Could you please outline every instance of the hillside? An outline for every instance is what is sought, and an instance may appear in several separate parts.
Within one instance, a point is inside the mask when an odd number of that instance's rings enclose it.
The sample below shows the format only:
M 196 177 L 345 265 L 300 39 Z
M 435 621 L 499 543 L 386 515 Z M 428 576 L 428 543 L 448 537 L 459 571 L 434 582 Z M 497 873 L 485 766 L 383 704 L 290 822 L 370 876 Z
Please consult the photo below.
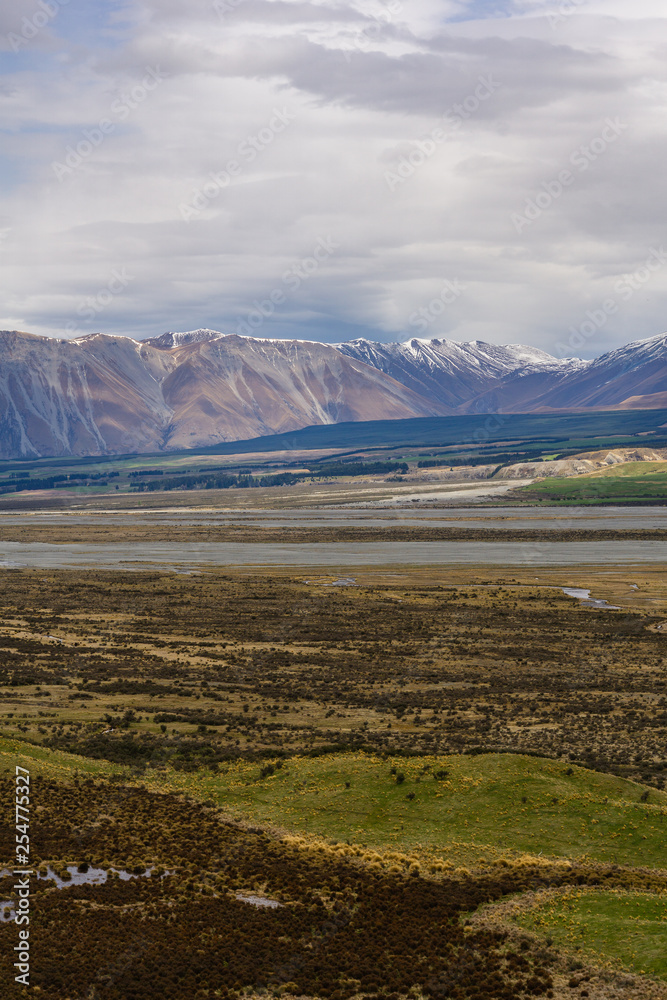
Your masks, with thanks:
M 0 332 L 0 458 L 145 453 L 192 449 L 336 424 L 468 415 L 478 423 L 480 414 L 541 413 L 572 411 L 658 409 L 666 404 L 667 337 L 637 342 L 590 362 L 555 358 L 529 346 L 413 340 L 403 344 L 375 344 L 363 340 L 335 346 L 307 341 L 254 339 L 204 330 L 167 334 L 141 342 L 127 337 L 96 334 L 74 340 L 55 339 L 17 332 Z

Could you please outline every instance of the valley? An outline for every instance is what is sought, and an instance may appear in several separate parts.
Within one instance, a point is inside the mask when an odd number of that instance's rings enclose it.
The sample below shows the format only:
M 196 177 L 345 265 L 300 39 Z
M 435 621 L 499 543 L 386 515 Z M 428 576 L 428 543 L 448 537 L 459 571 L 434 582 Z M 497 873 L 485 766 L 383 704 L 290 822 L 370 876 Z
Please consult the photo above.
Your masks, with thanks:
M 667 980 L 659 946 L 665 897 L 667 615 L 664 411 L 639 410 L 628 413 L 509 415 L 482 441 L 473 439 L 478 417 L 434 418 L 312 427 L 281 437 L 171 453 L 5 460 L 0 467 L 0 791 L 9 796 L 16 763 L 31 774 L 33 877 L 30 882 L 32 981 L 47 1000 L 223 999 L 422 1000 L 434 998 L 666 1000 Z M 13 846 L 5 829 L 0 865 L 0 936 L 10 933 L 17 900 L 9 870 Z
M 0 1000 L 667 1000 L 667 266 L 663 174 L 667 96 L 664 3 L 521 0 L 205 0 L 15 0 L 1 7 L 3 137 L 0 242 L 4 276 L 0 352 Z

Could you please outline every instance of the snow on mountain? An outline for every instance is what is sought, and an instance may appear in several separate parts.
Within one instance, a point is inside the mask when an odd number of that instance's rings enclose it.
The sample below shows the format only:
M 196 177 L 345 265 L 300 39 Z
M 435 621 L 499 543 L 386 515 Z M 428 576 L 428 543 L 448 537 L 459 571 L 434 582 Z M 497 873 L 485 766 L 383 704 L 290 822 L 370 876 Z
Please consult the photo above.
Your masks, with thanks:
M 623 347 L 607 353 L 588 363 L 583 369 L 568 371 L 555 390 L 546 392 L 541 401 L 544 406 L 563 409 L 584 407 L 603 408 L 612 406 L 646 408 L 667 406 L 667 333 L 647 339 L 633 342 Z
M 184 346 L 192 343 L 205 342 L 223 337 L 226 335 L 217 331 L 205 329 L 198 329 L 198 330 L 186 332 L 167 332 L 156 338 L 151 338 L 142 342 L 145 344 L 160 349 L 168 350 Z
M 524 345 L 507 345 L 506 350 L 512 353 L 519 363 L 530 365 L 540 368 L 545 368 L 572 369 L 576 367 L 586 367 L 590 362 L 574 357 L 558 359 L 539 349 Z
M 405 386 L 324 344 L 295 341 L 272 341 L 220 335 L 210 330 L 211 336 L 177 338 L 175 348 L 167 337 L 141 343 L 129 338 L 97 334 L 76 340 L 58 340 L 16 332 L 0 332 L 0 457 L 141 452 L 165 449 L 187 448 L 293 430 L 313 424 L 437 415 L 447 412 L 438 402 L 421 397 Z
M 529 366 L 541 369 L 545 368 L 558 370 L 588 363 L 577 359 L 558 359 L 539 349 L 523 345 L 494 345 L 482 341 L 458 342 L 437 339 L 427 340 L 415 338 L 401 343 L 383 344 L 361 339 L 336 345 L 342 352 L 352 356 L 364 354 L 375 361 L 382 358 L 403 359 L 407 362 L 415 361 L 446 370 L 460 370 L 465 367 L 483 368 L 488 372 L 498 375 Z
M 225 335 L 211 329 L 170 333 L 141 342 L 130 338 L 94 334 L 74 340 L 59 340 L 12 331 L 0 332 L 0 457 L 137 452 L 189 448 L 292 430 L 316 424 L 454 414 L 627 407 L 667 407 L 667 334 L 636 342 L 591 361 L 557 359 L 533 347 L 414 339 L 393 345 L 357 340 L 337 345 Z
M 518 373 L 526 374 L 535 373 L 556 375 L 571 368 L 571 362 L 559 360 L 538 349 L 519 345 L 499 346 L 477 341 L 462 343 L 438 339 L 430 340 L 413 339 L 402 343 L 380 344 L 361 339 L 336 345 L 341 352 L 379 369 L 417 392 L 436 398 L 456 412 L 504 378 Z M 586 364 L 575 360 L 574 364 Z

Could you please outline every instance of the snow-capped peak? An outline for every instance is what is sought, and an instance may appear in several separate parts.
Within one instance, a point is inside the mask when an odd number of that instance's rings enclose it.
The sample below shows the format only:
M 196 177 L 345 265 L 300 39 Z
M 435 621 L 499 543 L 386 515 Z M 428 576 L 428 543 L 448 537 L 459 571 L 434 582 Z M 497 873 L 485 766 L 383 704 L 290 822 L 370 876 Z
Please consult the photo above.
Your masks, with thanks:
M 222 338 L 226 335 L 218 331 L 207 329 L 198 329 L 198 330 L 183 332 L 167 332 L 158 337 L 148 339 L 143 342 L 159 349 L 171 349 L 184 346 L 192 343 L 216 340 Z
M 534 347 L 520 344 L 510 344 L 506 346 L 508 351 L 510 351 L 520 360 L 535 363 L 552 363 L 556 361 L 554 357 L 546 352 Z

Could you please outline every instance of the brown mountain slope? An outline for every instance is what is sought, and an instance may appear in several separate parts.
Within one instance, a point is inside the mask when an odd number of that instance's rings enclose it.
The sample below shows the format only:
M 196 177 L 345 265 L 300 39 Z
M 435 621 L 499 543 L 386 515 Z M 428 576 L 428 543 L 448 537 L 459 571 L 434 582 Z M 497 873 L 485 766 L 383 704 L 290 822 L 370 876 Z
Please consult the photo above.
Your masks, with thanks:
M 667 336 L 639 341 L 590 361 L 552 358 L 544 352 L 520 345 L 497 346 L 475 341 L 467 345 L 435 340 L 383 345 L 361 340 L 335 346 L 305 341 L 262 340 L 201 330 L 168 334 L 145 342 L 98 334 L 71 341 L 0 331 L 0 457 L 43 456 L 142 452 L 199 447 L 222 442 L 296 430 L 310 425 L 474 413 L 563 411 L 663 406 L 667 386 Z
M 309 425 L 377 419 L 392 419 L 443 414 L 447 410 L 436 401 L 429 401 L 382 373 L 343 356 L 331 346 L 311 342 L 255 340 L 234 336 L 174 348 L 168 353 L 178 359 L 178 365 L 163 383 L 164 400 L 173 412 L 168 438 L 169 448 L 193 446 L 193 437 L 201 445 L 292 430 Z
M 394 419 L 443 414 L 446 408 L 413 392 L 385 374 L 346 357 L 327 345 L 290 341 L 263 341 L 226 336 L 164 349 L 125 338 L 95 335 L 75 341 L 59 340 L 15 332 L 0 333 L 0 457 L 141 452 L 191 447 L 297 429 L 312 424 L 331 423 L 343 420 Z
M 160 382 L 168 357 L 127 338 L 94 336 L 80 341 L 66 341 L 15 332 L 1 332 L 0 337 L 0 451 L 1 456 L 80 454 L 143 450 L 160 447 L 169 415 L 161 395 Z

